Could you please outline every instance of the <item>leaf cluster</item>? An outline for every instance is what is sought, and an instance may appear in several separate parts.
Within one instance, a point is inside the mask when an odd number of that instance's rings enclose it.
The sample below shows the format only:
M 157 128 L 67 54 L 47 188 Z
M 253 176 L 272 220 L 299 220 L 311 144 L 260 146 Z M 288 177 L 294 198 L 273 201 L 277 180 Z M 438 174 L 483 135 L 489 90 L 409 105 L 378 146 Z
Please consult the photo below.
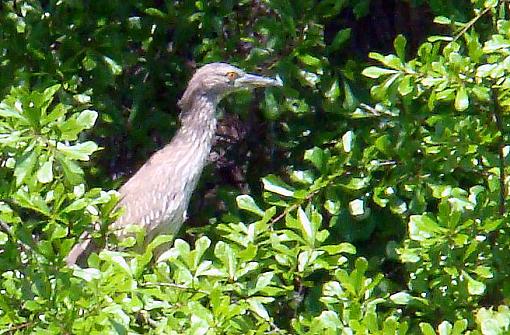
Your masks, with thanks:
M 368 62 L 357 57 L 356 42 L 362 38 L 357 29 L 381 6 L 377 1 L 125 1 L 93 2 L 28 0 L 2 2 L 0 9 L 0 230 L 0 333 L 17 334 L 414 334 L 506 334 L 510 326 L 509 297 L 508 181 L 510 81 L 510 29 L 507 0 L 435 1 L 397 2 L 417 14 L 426 5 L 441 28 L 423 27 L 426 40 L 414 48 L 403 34 L 394 39 L 393 50 L 370 52 Z M 220 142 L 218 154 L 238 183 L 235 187 L 206 171 L 204 178 L 215 186 L 198 192 L 216 198 L 216 206 L 191 210 L 191 216 L 208 223 L 199 227 L 189 227 L 177 237 L 159 236 L 141 253 L 114 246 L 90 257 L 86 268 L 64 266 L 64 258 L 85 230 L 106 238 L 109 225 L 121 214 L 114 209 L 118 199 L 110 175 L 124 174 L 170 137 L 177 124 L 176 102 L 191 71 L 190 58 L 199 64 L 225 60 L 251 71 L 278 73 L 284 81 L 283 89 L 268 89 L 255 100 L 243 92 L 227 100 L 226 110 L 239 110 L 239 117 L 255 128 L 234 149 Z M 144 238 L 140 230 L 121 246 L 134 245 Z M 172 246 L 156 260 L 155 249 L 169 242 Z M 375 29 L 368 40 L 380 37 Z

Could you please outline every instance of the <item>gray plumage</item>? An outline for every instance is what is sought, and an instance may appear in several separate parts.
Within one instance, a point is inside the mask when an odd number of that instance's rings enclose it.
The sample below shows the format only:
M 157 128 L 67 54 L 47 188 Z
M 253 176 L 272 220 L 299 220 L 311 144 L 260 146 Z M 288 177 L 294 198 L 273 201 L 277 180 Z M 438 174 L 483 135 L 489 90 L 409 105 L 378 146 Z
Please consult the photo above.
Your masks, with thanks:
M 274 79 L 249 74 L 231 65 L 223 63 L 213 63 L 202 66 L 193 76 L 179 103 L 181 111 L 181 126 L 169 144 L 154 154 L 119 190 L 121 198 L 118 205 L 124 208 L 124 214 L 110 227 L 120 239 L 126 236 L 123 228 L 131 224 L 142 225 L 146 230 L 146 244 L 160 234 L 176 235 L 186 218 L 186 213 L 191 195 L 195 188 L 205 165 L 211 148 L 216 128 L 216 107 L 223 97 L 239 89 L 269 86 L 281 86 L 281 81 Z M 81 242 L 72 249 L 66 260 L 68 265 L 76 264 L 85 265 L 87 257 L 98 248 L 86 231 L 80 238 Z

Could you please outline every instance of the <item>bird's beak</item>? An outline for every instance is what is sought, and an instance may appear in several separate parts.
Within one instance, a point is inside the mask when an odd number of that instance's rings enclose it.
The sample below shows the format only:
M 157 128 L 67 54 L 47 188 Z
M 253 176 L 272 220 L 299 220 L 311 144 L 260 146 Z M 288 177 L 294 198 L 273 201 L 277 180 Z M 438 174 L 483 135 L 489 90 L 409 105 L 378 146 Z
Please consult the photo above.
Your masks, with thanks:
M 241 88 L 241 87 L 254 88 L 258 87 L 277 86 L 283 86 L 282 80 L 278 77 L 274 79 L 272 78 L 255 75 L 249 74 L 245 74 L 235 80 L 234 85 Z

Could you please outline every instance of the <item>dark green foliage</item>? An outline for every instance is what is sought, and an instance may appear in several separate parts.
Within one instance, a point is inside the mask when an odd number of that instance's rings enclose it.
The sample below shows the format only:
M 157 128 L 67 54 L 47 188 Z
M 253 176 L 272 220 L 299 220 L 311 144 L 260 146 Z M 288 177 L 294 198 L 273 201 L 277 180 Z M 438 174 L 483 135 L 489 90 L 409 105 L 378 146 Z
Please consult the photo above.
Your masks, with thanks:
M 3 1 L 0 5 L 0 318 L 0 334 L 416 334 L 507 334 L 510 326 L 509 296 L 508 179 L 510 80 L 510 27 L 507 1 L 341 1 L 47 1 Z M 115 187 L 123 181 L 110 176 L 130 175 L 149 154 L 168 141 L 178 124 L 176 103 L 194 67 L 212 61 L 227 61 L 249 70 L 282 77 L 285 86 L 251 94 L 240 93 L 228 99 L 223 122 L 213 164 L 206 172 L 190 210 L 192 221 L 157 262 L 151 252 L 171 237 L 158 236 L 142 254 L 126 251 L 106 251 L 90 256 L 88 269 L 64 267 L 64 258 L 83 230 L 96 226 L 104 234 L 117 215 Z M 141 231 L 121 245 L 134 245 L 144 236 Z

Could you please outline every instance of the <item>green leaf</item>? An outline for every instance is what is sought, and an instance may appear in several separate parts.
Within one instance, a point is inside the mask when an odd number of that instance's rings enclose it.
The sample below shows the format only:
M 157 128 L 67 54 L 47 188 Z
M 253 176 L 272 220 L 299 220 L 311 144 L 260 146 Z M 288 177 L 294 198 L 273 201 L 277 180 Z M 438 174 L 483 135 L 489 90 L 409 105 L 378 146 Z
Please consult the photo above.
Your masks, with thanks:
M 262 179 L 263 185 L 265 190 L 271 192 L 284 196 L 288 197 L 292 197 L 294 195 L 294 191 L 290 186 L 285 183 L 278 177 L 274 175 L 268 175 Z
M 407 41 L 404 35 L 399 34 L 395 39 L 393 44 L 397 55 L 402 61 L 405 61 L 405 50 Z
M 80 104 L 86 104 L 90 103 L 91 99 L 91 96 L 87 94 L 76 94 L 72 96 L 74 100 L 75 101 Z
M 324 93 L 324 96 L 331 102 L 335 102 L 338 98 L 340 95 L 340 91 L 338 79 L 335 79 L 329 89 Z
M 498 6 L 499 2 L 498 0 L 485 0 L 484 5 L 485 8 L 496 8 L 494 7 Z
M 189 258 L 191 250 L 190 245 L 185 241 L 181 239 L 176 239 L 174 242 L 174 247 L 178 252 L 179 256 L 183 259 L 188 263 L 190 263 L 190 258 Z
M 434 18 L 434 23 L 436 23 L 446 25 L 450 25 L 452 21 L 448 18 L 443 16 L 438 16 Z
M 77 160 L 88 161 L 91 154 L 98 150 L 98 145 L 91 141 L 86 142 L 77 144 L 76 145 L 68 146 L 62 143 L 61 142 L 57 143 L 57 149 L 71 159 Z
M 88 110 L 84 110 L 78 115 L 77 120 L 78 125 L 83 129 L 89 129 L 93 127 L 96 121 L 98 114 L 96 111 L 90 110 L 86 109 Z
M 97 63 L 93 56 L 91 55 L 87 55 L 83 58 L 82 63 L 82 64 L 84 68 L 86 71 L 90 71 L 96 68 L 97 64 Z
M 106 56 L 103 56 L 103 58 L 105 62 L 108 66 L 112 74 L 116 76 L 116 75 L 120 75 L 122 72 L 122 67 L 116 62 L 112 59 Z
M 100 259 L 105 261 L 116 266 L 117 269 L 119 269 L 123 270 L 124 274 L 128 275 L 130 277 L 132 276 L 131 269 L 122 254 L 123 253 L 108 250 L 104 250 L 100 252 L 99 257 Z
M 440 41 L 451 42 L 453 41 L 453 37 L 449 36 L 443 36 L 435 35 L 427 38 L 427 41 L 431 43 L 434 43 Z
M 199 265 L 202 258 L 204 254 L 210 246 L 211 244 L 211 240 L 206 236 L 201 236 L 195 243 L 195 249 L 193 252 L 193 266 L 195 269 Z
M 66 181 L 73 185 L 77 185 L 83 182 L 83 178 L 84 172 L 76 162 L 71 160 L 67 157 L 63 155 L 57 155 L 56 157 L 58 162 L 62 168 Z
M 247 195 L 240 195 L 236 197 L 237 206 L 241 209 L 243 209 L 258 215 L 262 217 L 264 216 L 264 211 L 258 207 L 254 200 L 251 196 Z
M 413 298 L 409 293 L 401 291 L 390 296 L 390 300 L 399 305 L 407 305 L 411 302 Z
M 477 323 L 481 329 L 483 335 L 493 335 L 506 334 L 509 328 L 510 324 L 510 315 L 508 306 L 500 305 L 497 311 L 493 311 L 492 307 L 489 309 L 481 307 L 476 314 L 476 319 Z
M 389 94 L 393 91 L 393 87 L 392 87 L 397 80 L 397 79 L 401 77 L 401 73 L 397 73 L 392 75 L 385 79 L 381 85 L 376 85 L 372 86 L 371 91 L 370 89 L 372 95 L 377 99 L 380 100 L 385 100 L 390 98 Z
M 399 73 L 395 70 L 382 68 L 374 66 L 370 66 L 362 71 L 362 74 L 365 76 L 376 79 L 382 76 Z
M 315 178 L 314 172 L 310 170 L 292 170 L 290 176 L 292 181 L 296 182 L 310 185 L 314 182 Z
M 371 53 L 370 52 L 369 57 L 379 61 L 387 67 L 393 69 L 401 71 L 405 70 L 402 60 L 398 57 L 392 54 L 391 54 L 384 56 L 380 54 L 376 53 Z
M 390 155 L 394 148 L 395 147 L 391 140 L 391 136 L 387 134 L 386 134 L 377 138 L 375 142 L 375 146 L 378 150 L 387 155 Z
M 326 162 L 325 161 L 325 155 L 323 150 L 317 147 L 314 147 L 314 148 L 306 150 L 304 156 L 304 160 L 307 161 L 311 162 L 319 171 L 323 171 Z
M 167 17 L 167 15 L 163 12 L 160 10 L 156 8 L 147 8 L 143 11 L 147 14 L 151 16 L 157 17 L 163 19 Z
M 454 97 L 456 92 L 455 91 L 454 89 L 446 89 L 436 93 L 436 96 L 437 100 L 443 100 L 448 101 L 453 100 Z
M 453 328 L 450 322 L 446 321 L 444 321 L 440 323 L 438 327 L 438 331 L 439 335 L 450 335 L 451 333 L 452 328 Z
M 248 304 L 250 309 L 263 319 L 267 321 L 271 319 L 268 312 L 264 306 L 263 303 L 268 303 L 274 300 L 273 298 L 263 297 L 252 297 L 247 299 Z
M 324 207 L 330 214 L 334 215 L 338 215 L 341 209 L 342 209 L 341 202 L 338 200 L 329 199 L 324 202 Z
M 70 204 L 66 207 L 63 210 L 64 213 L 68 213 L 74 211 L 81 210 L 88 206 L 90 202 L 86 199 L 82 198 L 78 199 L 77 199 Z
M 46 88 L 43 92 L 43 101 L 46 103 L 50 103 L 53 99 L 54 96 L 61 87 L 60 83 Z
M 21 157 L 17 163 L 14 171 L 14 175 L 16 178 L 16 184 L 17 186 L 21 185 L 26 178 L 31 175 L 37 161 L 37 155 L 35 151 L 31 151 L 26 153 Z
M 329 255 L 333 255 L 341 253 L 356 254 L 356 250 L 355 246 L 349 243 L 343 242 L 345 243 L 342 243 L 330 245 L 321 246 L 320 249 L 326 251 Z
M 41 195 L 37 193 L 28 193 L 21 188 L 19 188 L 14 195 L 14 199 L 18 205 L 35 210 L 36 211 L 45 215 L 49 216 L 50 210 Z
M 468 273 L 463 270 L 462 273 L 463 277 L 468 281 L 468 292 L 473 295 L 482 295 L 485 293 L 486 285 L 481 282 L 474 280 Z
M 61 118 L 66 114 L 67 110 L 66 106 L 60 103 L 58 103 L 49 114 L 42 118 L 41 123 L 43 126 L 55 121 L 56 121 Z
M 332 51 L 336 51 L 340 49 L 344 44 L 344 43 L 350 39 L 351 35 L 351 28 L 346 28 L 338 31 L 333 39 L 331 43 L 330 48 Z
M 332 335 L 333 334 L 338 330 L 343 328 L 342 323 L 339 318 L 337 314 L 333 311 L 322 311 L 322 312 L 318 318 L 319 321 L 324 328 L 328 330 L 333 331 Z
M 215 256 L 222 261 L 223 264 L 226 268 L 228 277 L 232 280 L 236 279 L 236 273 L 237 261 L 233 251 L 231 247 L 227 244 L 220 240 L 216 245 L 214 251 Z
M 316 68 L 321 67 L 321 61 L 319 58 L 312 56 L 308 54 L 303 54 L 305 55 L 299 55 L 298 58 L 305 64 Z
M 79 133 L 86 129 L 90 129 L 94 125 L 97 118 L 97 112 L 90 110 L 83 110 L 78 116 L 74 116 L 70 118 L 64 122 L 57 125 L 62 133 L 62 140 L 76 140 Z
M 170 235 L 158 235 L 149 243 L 146 249 L 147 251 L 151 251 L 151 252 L 158 247 L 166 243 L 171 242 L 174 238 L 174 236 Z
M 355 95 L 352 92 L 351 88 L 349 84 L 346 80 L 343 80 L 344 96 L 344 100 L 342 104 L 343 108 L 349 111 L 354 111 L 359 104 L 359 102 Z
M 455 107 L 457 111 L 462 111 L 466 110 L 469 106 L 469 98 L 465 87 L 461 86 L 457 92 L 456 94 L 455 101 Z
M 272 91 L 268 89 L 266 89 L 264 93 L 265 98 L 264 101 L 265 102 L 264 107 L 265 116 L 270 120 L 277 120 L 280 115 L 280 107 Z
M 357 0 L 357 1 L 352 4 L 354 4 L 353 8 L 353 12 L 355 15 L 357 20 L 367 15 L 369 11 L 370 7 L 370 0 Z
M 302 206 L 299 206 L 297 211 L 298 221 L 300 225 L 302 235 L 307 242 L 309 246 L 313 246 L 315 242 L 315 236 L 316 230 L 312 223 L 309 219 L 306 214 L 301 207 Z
M 350 190 L 360 190 L 368 186 L 370 179 L 369 177 L 362 178 L 358 178 L 354 177 L 349 179 L 348 183 L 344 184 L 342 184 L 342 186 Z
M 460 335 L 464 334 L 465 330 L 467 329 L 468 321 L 469 320 L 463 319 L 461 320 L 459 320 L 455 321 L 451 335 Z
M 258 275 L 254 290 L 250 293 L 252 294 L 256 293 L 267 287 L 271 282 L 273 278 L 274 274 L 273 272 L 266 272 L 259 275 Z
M 0 232 L 0 245 L 5 245 L 9 238 L 9 237 L 6 233 L 2 232 Z
M 490 88 L 488 87 L 484 87 L 476 85 L 472 88 L 472 92 L 476 97 L 479 100 L 483 102 L 486 102 L 490 101 L 491 97 L 490 92 Z
M 332 296 L 340 298 L 344 295 L 344 291 L 342 287 L 339 282 L 335 281 L 329 281 L 324 284 L 323 289 L 323 295 L 326 296 Z
M 444 229 L 440 227 L 432 217 L 426 214 L 422 215 L 411 215 L 409 221 L 409 235 L 412 240 L 421 241 L 434 237 L 438 234 L 442 232 Z
M 13 118 L 21 120 L 25 122 L 26 123 L 28 123 L 28 120 L 22 115 L 21 111 L 20 111 L 15 108 L 11 108 L 11 106 L 7 105 L 7 104 L 3 102 L 1 103 L 0 104 L 0 117 L 9 118 Z
M 420 323 L 419 325 L 423 335 L 436 335 L 436 334 L 433 327 L 430 324 L 426 323 Z
M 53 179 L 53 161 L 54 160 L 50 159 L 42 165 L 40 169 L 38 170 L 36 175 L 39 182 L 42 183 L 48 183 L 52 181 Z
M 348 131 L 342 135 L 342 145 L 345 152 L 348 153 L 352 151 L 352 146 L 356 137 L 353 131 L 350 130 Z
M 87 282 L 100 279 L 101 275 L 101 274 L 100 270 L 93 268 L 86 268 L 82 269 L 82 268 L 76 266 L 73 270 L 73 275 L 86 281 Z
M 398 86 L 398 92 L 403 96 L 405 96 L 413 92 L 414 88 L 413 84 L 411 81 L 411 76 L 404 76 L 402 80 L 400 82 Z

